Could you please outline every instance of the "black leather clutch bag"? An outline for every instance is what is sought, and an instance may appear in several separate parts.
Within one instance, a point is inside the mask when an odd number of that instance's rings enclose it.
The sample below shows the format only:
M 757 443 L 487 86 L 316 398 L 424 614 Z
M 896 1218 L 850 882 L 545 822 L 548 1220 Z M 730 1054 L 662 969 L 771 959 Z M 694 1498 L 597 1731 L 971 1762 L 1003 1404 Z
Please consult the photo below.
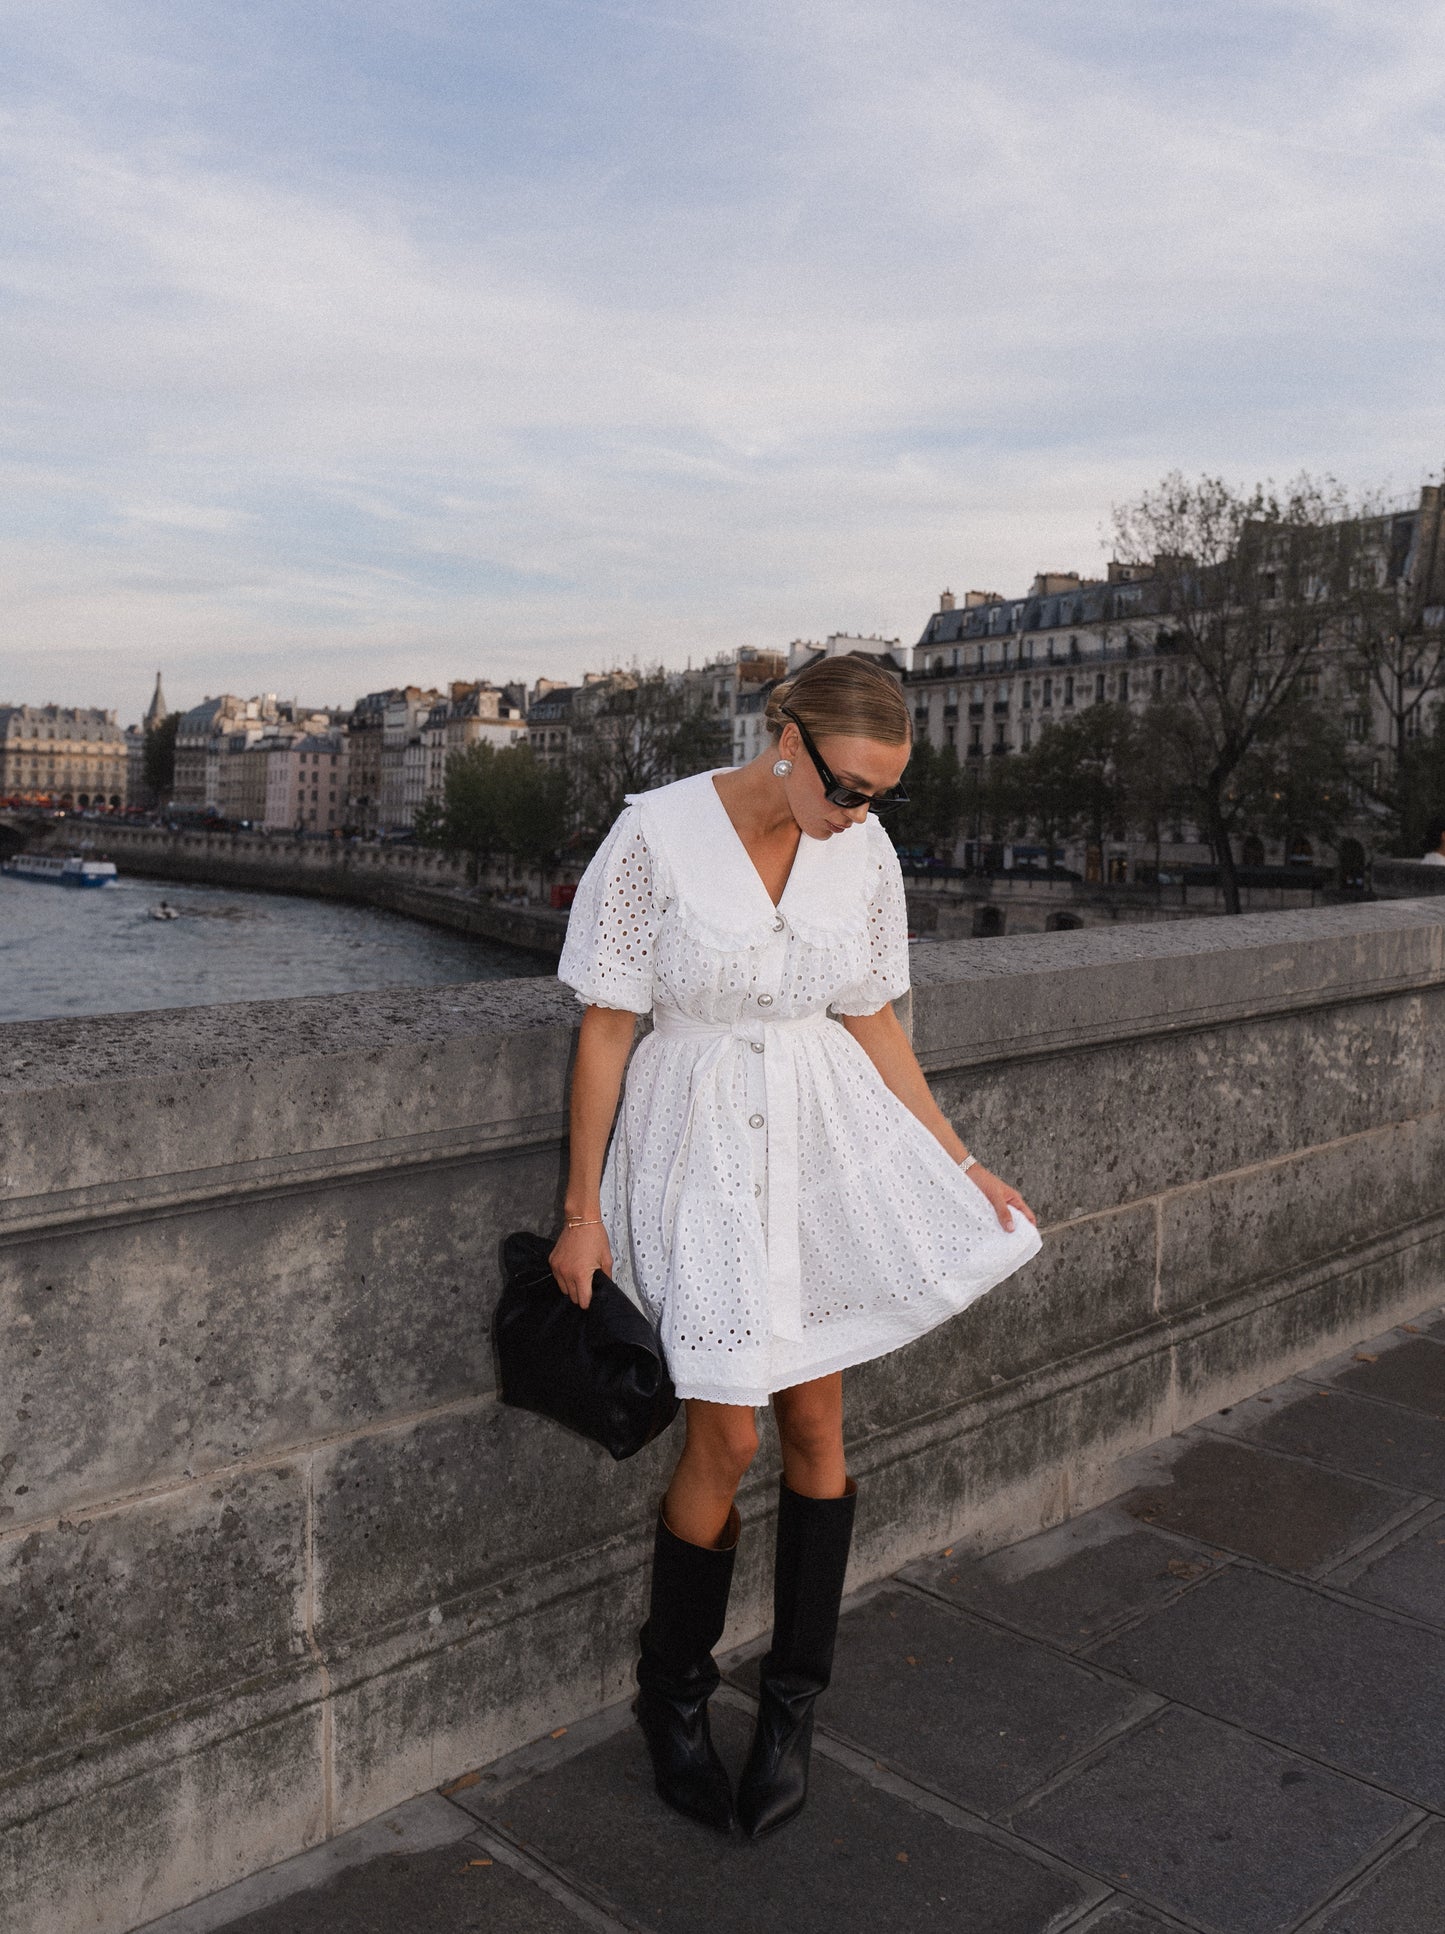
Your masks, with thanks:
M 524 1230 L 505 1237 L 502 1247 L 505 1286 L 495 1315 L 494 1335 L 501 1371 L 500 1396 L 505 1403 L 541 1414 L 592 1439 L 618 1460 L 634 1454 L 669 1426 L 679 1407 L 656 1333 L 648 1320 L 601 1269 L 595 1272 L 590 1305 L 582 1311 L 560 1290 L 548 1264 L 552 1241 Z

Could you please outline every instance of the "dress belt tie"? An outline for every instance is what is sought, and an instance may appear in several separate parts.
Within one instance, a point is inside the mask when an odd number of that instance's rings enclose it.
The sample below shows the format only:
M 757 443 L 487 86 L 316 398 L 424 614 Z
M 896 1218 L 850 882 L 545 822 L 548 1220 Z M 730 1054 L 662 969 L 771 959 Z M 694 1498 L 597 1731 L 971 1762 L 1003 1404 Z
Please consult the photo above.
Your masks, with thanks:
M 685 1165 L 697 1102 L 733 1044 L 762 1043 L 768 1136 L 766 1241 L 770 1314 L 774 1334 L 791 1341 L 802 1341 L 802 1294 L 798 1210 L 798 1084 L 794 1051 L 801 1033 L 830 1024 L 823 1008 L 785 1020 L 750 1016 L 731 1023 L 698 1021 L 659 1003 L 653 1009 L 653 1030 L 660 1035 L 692 1037 L 708 1043 L 694 1062 L 683 1126 L 663 1188 L 663 1220 L 670 1242 L 674 1226 L 676 1194 Z

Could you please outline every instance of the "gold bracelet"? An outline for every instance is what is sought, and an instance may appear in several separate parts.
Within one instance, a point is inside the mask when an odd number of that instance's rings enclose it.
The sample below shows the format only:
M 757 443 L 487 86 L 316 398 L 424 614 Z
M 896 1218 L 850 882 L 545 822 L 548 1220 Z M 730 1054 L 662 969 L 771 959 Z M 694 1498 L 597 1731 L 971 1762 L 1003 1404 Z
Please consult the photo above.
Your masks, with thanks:
M 565 1225 L 568 1229 L 586 1226 L 602 1226 L 603 1218 L 589 1219 L 564 1215 Z

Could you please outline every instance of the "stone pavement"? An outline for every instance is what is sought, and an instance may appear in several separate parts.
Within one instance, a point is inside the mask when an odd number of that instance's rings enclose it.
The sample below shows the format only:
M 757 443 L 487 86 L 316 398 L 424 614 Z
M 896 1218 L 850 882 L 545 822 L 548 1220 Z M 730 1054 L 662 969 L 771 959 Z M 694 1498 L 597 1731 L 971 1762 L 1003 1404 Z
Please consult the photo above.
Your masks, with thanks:
M 653 1795 L 640 1740 L 625 1704 L 152 1927 L 152 1934 L 566 1934 L 582 1929 L 821 1934 L 864 1928 L 892 1934 L 1169 1934 L 1445 1934 L 1445 1314 L 1438 1309 L 1152 1447 L 1124 1468 L 1122 1495 L 1053 1529 L 982 1557 L 936 1554 L 848 1601 L 832 1688 L 821 1704 L 812 1799 L 803 1817 L 769 1841 L 725 1840 L 673 1817 Z M 747 1658 L 738 1656 L 714 1707 L 724 1756 L 740 1764 L 750 1711 Z

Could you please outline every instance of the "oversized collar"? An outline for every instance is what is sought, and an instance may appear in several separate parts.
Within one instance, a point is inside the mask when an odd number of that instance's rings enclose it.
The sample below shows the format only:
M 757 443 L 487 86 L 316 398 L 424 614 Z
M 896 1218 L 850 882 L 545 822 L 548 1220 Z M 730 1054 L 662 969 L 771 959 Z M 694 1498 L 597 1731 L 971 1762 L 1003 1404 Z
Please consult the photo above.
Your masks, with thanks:
M 800 938 L 821 942 L 846 930 L 856 931 L 866 914 L 870 828 L 867 821 L 823 841 L 802 834 L 789 877 L 776 908 L 727 812 L 713 779 L 732 768 L 719 767 L 625 798 L 638 809 L 648 850 L 663 861 L 668 890 L 686 911 L 688 928 L 718 944 L 747 946 L 772 936 L 779 914 Z

